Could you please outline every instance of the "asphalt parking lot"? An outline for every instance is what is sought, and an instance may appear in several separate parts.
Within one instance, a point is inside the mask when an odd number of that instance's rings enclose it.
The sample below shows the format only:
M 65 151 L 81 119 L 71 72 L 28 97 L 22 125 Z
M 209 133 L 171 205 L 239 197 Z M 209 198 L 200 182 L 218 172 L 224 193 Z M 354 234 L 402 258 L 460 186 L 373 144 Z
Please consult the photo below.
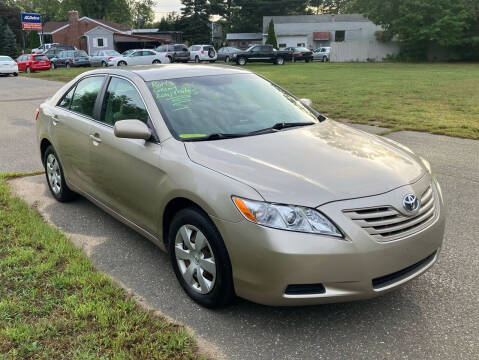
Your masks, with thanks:
M 43 176 L 27 177 L 11 182 L 14 190 L 53 224 L 64 230 L 76 244 L 83 247 L 98 269 L 106 273 L 134 292 L 152 307 L 168 316 L 189 326 L 200 336 L 217 347 L 226 358 L 234 359 L 479 359 L 479 141 L 460 139 L 414 132 L 398 132 L 387 136 L 404 144 L 429 160 L 442 186 L 448 213 L 444 246 L 438 262 L 430 271 L 399 290 L 369 301 L 296 308 L 275 308 L 262 306 L 238 299 L 235 304 L 225 309 L 214 311 L 201 308 L 184 295 L 173 274 L 168 258 L 149 242 L 84 199 L 68 204 L 56 203 L 49 194 Z M 43 99 L 54 93 L 63 84 L 35 79 L 9 77 L 0 79 L 0 172 L 40 170 L 41 166 L 36 143 L 34 112 Z M 369 132 L 377 128 L 361 127 Z

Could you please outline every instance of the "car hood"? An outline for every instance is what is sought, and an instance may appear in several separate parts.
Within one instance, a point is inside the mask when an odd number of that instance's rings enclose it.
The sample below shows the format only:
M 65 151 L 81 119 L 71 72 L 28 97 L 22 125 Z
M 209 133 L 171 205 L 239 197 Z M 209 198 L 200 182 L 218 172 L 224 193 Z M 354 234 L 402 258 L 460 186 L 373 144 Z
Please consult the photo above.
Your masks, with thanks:
M 319 124 L 262 135 L 222 140 L 184 143 L 188 154 L 192 161 L 252 186 L 266 201 L 316 207 L 328 202 L 374 195 L 387 192 L 404 185 L 415 182 L 425 174 L 425 169 L 417 156 L 401 145 L 329 120 Z

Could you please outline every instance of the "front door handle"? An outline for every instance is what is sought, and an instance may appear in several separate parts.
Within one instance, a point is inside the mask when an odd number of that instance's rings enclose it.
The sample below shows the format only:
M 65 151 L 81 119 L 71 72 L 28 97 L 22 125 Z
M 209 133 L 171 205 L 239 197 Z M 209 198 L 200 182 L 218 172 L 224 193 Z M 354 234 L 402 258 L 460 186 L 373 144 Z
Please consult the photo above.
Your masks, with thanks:
M 92 140 L 94 145 L 97 146 L 102 142 L 102 141 L 98 133 L 94 133 L 96 134 L 91 134 L 90 137 Z

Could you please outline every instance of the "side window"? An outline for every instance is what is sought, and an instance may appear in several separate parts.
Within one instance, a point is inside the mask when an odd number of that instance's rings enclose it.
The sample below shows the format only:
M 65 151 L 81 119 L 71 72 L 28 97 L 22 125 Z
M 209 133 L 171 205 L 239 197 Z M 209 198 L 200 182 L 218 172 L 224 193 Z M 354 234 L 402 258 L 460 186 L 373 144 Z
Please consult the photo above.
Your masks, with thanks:
M 84 115 L 92 117 L 97 96 L 100 90 L 104 80 L 104 76 L 96 76 L 94 77 L 89 77 L 82 80 L 78 83 L 75 90 L 70 108 L 71 110 Z
M 114 125 L 116 121 L 130 119 L 135 119 L 148 123 L 148 114 L 145 106 L 137 90 L 129 81 L 119 78 L 113 77 L 109 83 L 102 107 L 101 120 L 102 121 L 110 125 Z
M 57 105 L 58 106 L 69 110 L 71 103 L 75 89 L 75 86 L 73 86 L 63 97 Z
M 143 51 L 143 55 L 147 56 L 151 56 L 156 54 L 155 53 L 151 51 Z
M 252 48 L 252 52 L 260 52 L 261 51 L 261 47 L 259 46 L 254 46 L 256 47 Z

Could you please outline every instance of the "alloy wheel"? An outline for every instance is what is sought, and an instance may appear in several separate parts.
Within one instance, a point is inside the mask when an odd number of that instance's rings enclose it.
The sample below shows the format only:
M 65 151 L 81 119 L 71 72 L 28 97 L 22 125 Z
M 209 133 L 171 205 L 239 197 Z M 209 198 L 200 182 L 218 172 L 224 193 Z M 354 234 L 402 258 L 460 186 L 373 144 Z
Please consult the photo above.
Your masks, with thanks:
M 49 154 L 47 158 L 47 167 L 46 165 L 48 180 L 51 188 L 54 193 L 55 194 L 59 194 L 61 190 L 61 172 L 58 161 L 55 156 L 54 154 Z
M 189 287 L 200 294 L 207 294 L 213 290 L 216 280 L 216 264 L 214 254 L 210 244 L 206 237 L 199 229 L 192 225 L 187 224 L 180 227 L 175 237 L 175 255 L 179 270 L 184 280 Z

